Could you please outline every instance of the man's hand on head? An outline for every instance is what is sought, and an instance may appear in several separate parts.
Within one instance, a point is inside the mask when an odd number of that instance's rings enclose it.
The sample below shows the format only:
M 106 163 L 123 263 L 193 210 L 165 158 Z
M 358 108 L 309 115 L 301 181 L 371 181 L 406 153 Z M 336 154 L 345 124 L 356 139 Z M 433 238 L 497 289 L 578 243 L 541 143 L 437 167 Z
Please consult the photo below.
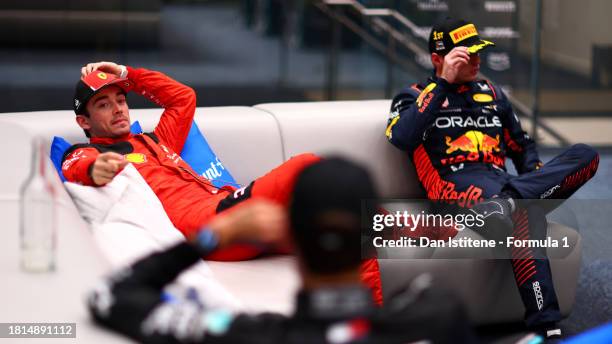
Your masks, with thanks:
M 90 63 L 85 66 L 81 68 L 81 76 L 84 77 L 93 72 L 98 70 L 106 73 L 113 74 L 118 77 L 125 77 L 126 67 L 122 65 L 119 65 L 113 62 L 102 61 L 100 62 Z
M 440 77 L 444 79 L 451 84 L 456 82 L 461 67 L 468 64 L 470 60 L 470 56 L 468 52 L 468 48 L 463 46 L 458 46 L 454 48 L 446 55 L 445 54 L 442 70 Z
M 123 155 L 116 153 L 112 152 L 100 153 L 93 164 L 91 172 L 91 177 L 94 183 L 99 186 L 102 186 L 108 183 L 113 179 L 115 175 L 121 171 L 129 162 L 124 159 Z

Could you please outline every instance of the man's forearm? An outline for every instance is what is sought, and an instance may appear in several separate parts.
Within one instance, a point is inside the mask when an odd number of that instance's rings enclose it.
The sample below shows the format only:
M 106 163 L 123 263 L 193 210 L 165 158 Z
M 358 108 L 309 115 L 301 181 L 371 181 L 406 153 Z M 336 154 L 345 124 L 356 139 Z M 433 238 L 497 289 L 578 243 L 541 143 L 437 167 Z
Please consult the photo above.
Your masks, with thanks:
M 62 173 L 66 179 L 70 182 L 78 183 L 89 186 L 96 186 L 92 178 L 91 170 L 98 154 L 98 152 L 91 149 L 77 149 L 66 156 L 62 163 Z
M 128 77 L 134 85 L 134 91 L 142 95 L 165 109 L 155 130 L 155 134 L 173 150 L 178 153 L 181 152 L 190 130 L 195 112 L 196 104 L 196 95 L 193 89 L 171 78 L 160 72 L 152 71 L 145 69 L 138 69 L 127 66 Z
M 191 88 L 179 82 L 160 72 L 127 66 L 127 76 L 134 84 L 134 91 L 144 96 L 158 105 L 165 108 L 176 106 L 191 102 L 191 97 L 194 93 Z

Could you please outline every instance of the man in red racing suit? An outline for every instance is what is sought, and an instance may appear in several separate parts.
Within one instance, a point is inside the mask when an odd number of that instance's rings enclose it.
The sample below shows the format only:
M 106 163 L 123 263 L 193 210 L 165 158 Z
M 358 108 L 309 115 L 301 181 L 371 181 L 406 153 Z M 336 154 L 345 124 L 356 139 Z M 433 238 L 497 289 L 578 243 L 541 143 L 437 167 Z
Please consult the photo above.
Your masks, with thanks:
M 156 194 L 173 224 L 187 237 L 191 236 L 214 215 L 246 199 L 261 197 L 286 205 L 296 176 L 304 167 L 320 159 L 312 154 L 297 155 L 240 190 L 229 186 L 218 189 L 206 179 L 196 173 L 179 156 L 188 135 L 196 108 L 196 95 L 192 89 L 159 72 L 122 66 L 111 62 L 90 63 L 82 69 L 82 79 L 77 83 L 74 101 L 74 108 L 78 123 L 90 139 L 90 143 L 73 145 L 64 155 L 62 171 L 68 181 L 99 187 L 107 183 L 128 163 L 132 163 Z M 125 96 L 131 90 L 143 95 L 165 109 L 153 133 L 133 135 L 130 131 L 129 111 Z M 262 253 L 263 249 L 252 245 L 237 244 L 214 255 L 211 259 L 224 260 L 239 260 L 252 258 Z

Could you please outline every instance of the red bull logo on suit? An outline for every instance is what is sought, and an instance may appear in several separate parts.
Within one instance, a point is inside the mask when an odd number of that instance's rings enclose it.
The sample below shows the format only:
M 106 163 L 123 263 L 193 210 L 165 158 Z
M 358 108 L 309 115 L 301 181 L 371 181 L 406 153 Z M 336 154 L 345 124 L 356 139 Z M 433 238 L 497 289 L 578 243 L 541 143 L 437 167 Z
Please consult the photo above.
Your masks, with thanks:
M 453 140 L 448 136 L 445 137 L 447 146 L 449 147 L 446 151 L 447 155 L 459 150 L 468 153 L 473 152 L 499 152 L 500 150 L 499 146 L 500 142 L 499 134 L 494 138 L 479 131 L 471 130 Z
M 448 136 L 445 137 L 445 142 L 448 147 L 445 152 L 449 155 L 458 152 L 468 153 L 447 158 L 441 160 L 442 165 L 451 165 L 468 161 L 476 162 L 480 161 L 481 153 L 483 157 L 481 161 L 495 164 L 495 165 L 502 167 L 504 166 L 504 159 L 496 154 L 500 152 L 500 134 L 496 135 L 495 138 L 477 130 L 471 130 L 454 139 Z

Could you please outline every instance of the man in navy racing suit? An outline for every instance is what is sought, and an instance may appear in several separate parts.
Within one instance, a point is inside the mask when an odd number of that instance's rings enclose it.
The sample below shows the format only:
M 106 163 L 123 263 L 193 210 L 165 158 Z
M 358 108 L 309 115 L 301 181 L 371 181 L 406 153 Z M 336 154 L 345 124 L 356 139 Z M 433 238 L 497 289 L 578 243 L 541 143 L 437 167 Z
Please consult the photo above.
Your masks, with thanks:
M 481 39 L 474 24 L 462 20 L 448 19 L 432 28 L 429 40 L 429 49 L 435 74 L 424 83 L 411 85 L 394 97 L 385 135 L 393 145 L 408 152 L 428 198 L 472 209 L 486 218 L 488 214 L 495 213 L 490 217 L 509 225 L 506 235 L 521 239 L 546 239 L 546 212 L 553 209 L 538 209 L 539 204 L 525 200 L 546 199 L 567 199 L 596 173 L 599 159 L 598 154 L 589 146 L 582 144 L 574 145 L 545 165 L 540 160 L 534 142 L 524 131 L 509 101 L 501 89 L 487 80 L 477 80 L 480 64 L 479 51 L 495 44 Z M 533 249 L 519 250 L 512 248 L 510 252 L 515 279 L 526 309 L 525 320 L 527 327 L 550 337 L 561 335 L 557 323 L 561 318 L 548 262 L 542 250 Z M 506 173 L 505 157 L 511 158 L 519 176 Z

